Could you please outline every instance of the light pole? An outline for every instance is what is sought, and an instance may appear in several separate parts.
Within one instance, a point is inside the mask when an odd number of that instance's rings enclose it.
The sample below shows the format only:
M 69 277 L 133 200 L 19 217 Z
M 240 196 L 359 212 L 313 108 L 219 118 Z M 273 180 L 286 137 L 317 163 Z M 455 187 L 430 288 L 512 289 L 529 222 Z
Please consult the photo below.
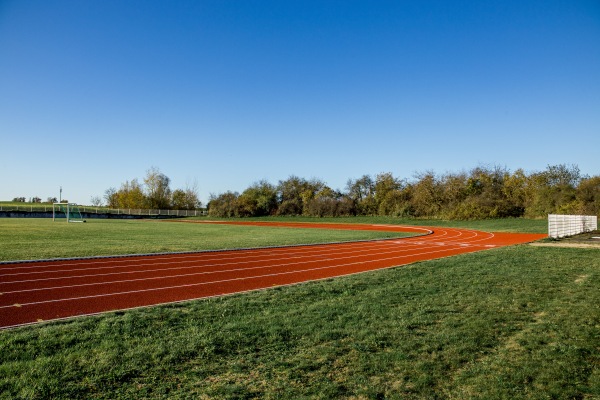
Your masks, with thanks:
M 62 202 L 62 186 L 60 186 L 59 202 L 59 203 Z

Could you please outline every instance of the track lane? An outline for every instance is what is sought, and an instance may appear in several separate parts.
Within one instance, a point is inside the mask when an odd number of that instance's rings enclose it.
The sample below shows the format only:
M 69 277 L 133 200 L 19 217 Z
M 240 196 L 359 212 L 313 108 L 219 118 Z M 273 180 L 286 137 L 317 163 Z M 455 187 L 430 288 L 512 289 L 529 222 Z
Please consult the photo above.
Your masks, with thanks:
M 37 321 L 57 319 L 123 309 L 196 299 L 338 276 L 403 265 L 419 261 L 536 240 L 546 235 L 503 234 L 448 228 L 429 228 L 386 225 L 275 223 L 276 226 L 293 226 L 305 228 L 407 231 L 431 233 L 427 236 L 352 243 L 178 254 L 78 260 L 51 260 L 33 263 L 0 263 L 0 328 L 29 324 Z M 251 223 L 245 223 L 264 227 L 265 223 Z M 224 222 L 237 225 L 241 222 Z
M 269 258 L 256 261 L 200 265 L 193 265 L 186 267 L 167 268 L 158 270 L 143 270 L 122 272 L 118 274 L 129 274 L 128 277 L 115 280 L 113 274 L 91 275 L 81 276 L 57 277 L 24 281 L 8 282 L 3 285 L 3 295 L 12 295 L 10 302 L 19 303 L 33 292 L 38 292 L 46 290 L 54 290 L 56 294 L 58 290 L 101 290 L 101 285 L 114 285 L 133 284 L 138 282 L 149 283 L 154 280 L 162 280 L 186 278 L 193 279 L 197 277 L 212 276 L 223 274 L 232 274 L 243 275 L 258 270 L 277 268 L 283 268 L 287 270 L 310 268 L 311 264 L 358 261 L 364 262 L 373 260 L 372 254 L 364 251 L 339 251 L 333 254 L 314 256 Z M 380 247 L 378 253 L 379 258 L 400 258 L 414 256 L 414 247 L 393 249 L 389 246 L 386 250 Z M 420 251 L 434 249 L 436 253 L 440 246 L 419 246 Z M 97 289 L 85 289 L 93 286 L 100 287 Z

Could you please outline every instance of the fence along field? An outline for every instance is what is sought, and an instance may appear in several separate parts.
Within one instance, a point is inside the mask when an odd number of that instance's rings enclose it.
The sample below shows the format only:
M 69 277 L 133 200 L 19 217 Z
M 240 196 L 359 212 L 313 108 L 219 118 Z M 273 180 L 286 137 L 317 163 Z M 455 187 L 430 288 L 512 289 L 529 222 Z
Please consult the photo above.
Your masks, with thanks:
M 186 217 L 207 215 L 206 209 L 186 210 L 172 210 L 150 209 L 112 208 L 85 206 L 78 206 L 80 212 L 93 215 L 123 215 L 146 216 L 171 216 Z M 26 205 L 0 204 L 0 213 L 18 212 L 47 213 L 52 213 L 53 209 L 52 204 L 30 204 Z
M 573 215 L 566 215 L 550 214 L 548 217 L 548 235 L 552 238 L 559 238 L 576 235 L 581 233 L 590 232 L 598 229 L 597 222 L 597 216 Z

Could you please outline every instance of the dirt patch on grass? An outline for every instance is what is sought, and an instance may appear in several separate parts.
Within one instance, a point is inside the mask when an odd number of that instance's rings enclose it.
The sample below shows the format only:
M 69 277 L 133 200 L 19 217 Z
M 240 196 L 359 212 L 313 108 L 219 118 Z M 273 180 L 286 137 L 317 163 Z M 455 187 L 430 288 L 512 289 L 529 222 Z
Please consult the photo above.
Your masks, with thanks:
M 530 244 L 534 246 L 549 247 L 582 248 L 593 248 L 600 249 L 600 231 L 593 231 L 569 237 L 558 239 L 546 239 Z

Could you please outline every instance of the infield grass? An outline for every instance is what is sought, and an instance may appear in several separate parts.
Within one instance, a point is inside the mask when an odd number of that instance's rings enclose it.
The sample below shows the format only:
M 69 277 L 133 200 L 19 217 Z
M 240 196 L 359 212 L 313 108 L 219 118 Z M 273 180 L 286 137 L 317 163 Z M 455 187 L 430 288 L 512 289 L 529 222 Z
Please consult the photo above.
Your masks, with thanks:
M 305 217 L 286 217 L 272 217 L 250 218 L 228 219 L 228 220 L 251 221 L 279 221 L 283 222 L 342 223 L 388 224 L 398 225 L 431 226 L 461 228 L 480 230 L 490 232 L 510 232 L 533 233 L 548 233 L 548 221 L 544 219 L 508 218 L 465 221 L 457 221 L 433 219 L 412 219 L 406 218 L 370 216 L 346 217 L 329 218 Z M 189 217 L 193 220 L 209 220 L 215 218 L 203 217 Z
M 160 220 L 112 220 L 92 219 L 85 223 L 68 223 L 63 220 L 54 222 L 50 219 L 10 218 L 0 218 L 0 261 L 107 255 L 134 254 L 244 248 L 376 239 L 412 236 L 410 233 L 285 228 L 277 227 L 261 227 L 179 223 Z

